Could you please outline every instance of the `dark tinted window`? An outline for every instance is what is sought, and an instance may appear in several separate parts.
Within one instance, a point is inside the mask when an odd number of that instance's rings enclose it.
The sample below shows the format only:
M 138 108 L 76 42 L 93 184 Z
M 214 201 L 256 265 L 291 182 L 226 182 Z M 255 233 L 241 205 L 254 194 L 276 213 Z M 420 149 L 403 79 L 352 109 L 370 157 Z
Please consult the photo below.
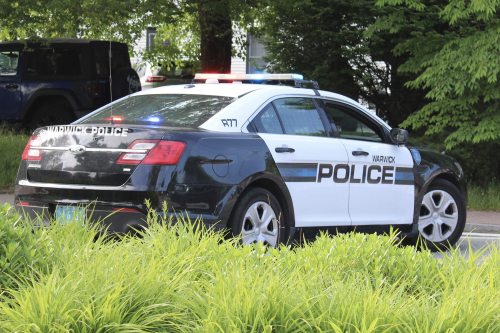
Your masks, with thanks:
M 94 74 L 100 77 L 109 77 L 109 48 L 96 48 L 92 50 L 94 63 L 93 67 L 94 69 Z M 113 49 L 112 52 L 111 65 L 112 71 L 118 70 L 118 69 L 126 67 L 130 67 L 130 61 L 129 56 L 127 50 L 117 49 Z
M 32 51 L 25 53 L 26 57 L 27 75 L 31 78 L 39 76 L 45 77 L 52 76 L 74 76 L 82 73 L 82 50 L 73 48 L 37 48 Z
M 104 121 L 110 121 L 111 113 L 116 123 L 129 124 L 147 124 L 180 127 L 196 128 L 205 122 L 218 112 L 237 99 L 230 97 L 195 95 L 171 95 L 152 95 L 132 96 L 98 111 L 78 123 L 86 124 L 91 123 L 101 123 Z
M 19 52 L 17 51 L 4 51 L 0 52 L 0 75 L 3 76 L 12 76 L 17 74 L 18 61 L 19 57 Z
M 354 117 L 351 112 L 347 111 L 332 104 L 325 104 L 324 109 L 327 117 L 332 124 L 336 126 L 341 138 L 361 140 L 367 141 L 382 142 L 382 137 L 378 128 L 367 120 L 360 120 L 360 117 Z
M 287 134 L 323 136 L 327 136 L 326 131 L 322 122 L 319 114 L 311 98 L 284 98 L 273 101 L 286 133 Z
M 280 123 L 273 106 L 269 103 L 259 114 L 259 115 L 254 118 L 253 122 L 258 132 L 263 133 L 269 133 L 284 134 Z

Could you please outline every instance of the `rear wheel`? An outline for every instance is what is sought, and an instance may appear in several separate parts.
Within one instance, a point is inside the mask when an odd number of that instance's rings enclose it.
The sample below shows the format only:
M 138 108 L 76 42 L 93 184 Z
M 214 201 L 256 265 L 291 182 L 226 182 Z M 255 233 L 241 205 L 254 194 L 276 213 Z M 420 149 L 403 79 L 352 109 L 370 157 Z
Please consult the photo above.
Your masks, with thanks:
M 65 102 L 56 102 L 54 103 L 46 104 L 40 107 L 33 115 L 29 121 L 29 127 L 34 129 L 35 128 L 47 126 L 52 125 L 62 125 L 69 124 L 77 119 L 73 111 L 69 104 Z
M 249 244 L 261 242 L 264 244 L 274 248 L 284 241 L 285 235 L 285 224 L 283 220 L 283 213 L 280 204 L 274 195 L 270 192 L 262 188 L 252 188 L 244 193 L 240 199 L 231 220 L 230 225 L 233 236 L 241 235 L 241 240 L 243 244 Z
M 445 180 L 437 179 L 430 185 L 425 194 L 421 205 L 418 226 L 419 232 L 429 249 L 434 250 L 444 250 L 455 244 L 459 239 L 464 229 L 466 221 L 466 210 L 465 201 L 459 190 L 451 183 Z

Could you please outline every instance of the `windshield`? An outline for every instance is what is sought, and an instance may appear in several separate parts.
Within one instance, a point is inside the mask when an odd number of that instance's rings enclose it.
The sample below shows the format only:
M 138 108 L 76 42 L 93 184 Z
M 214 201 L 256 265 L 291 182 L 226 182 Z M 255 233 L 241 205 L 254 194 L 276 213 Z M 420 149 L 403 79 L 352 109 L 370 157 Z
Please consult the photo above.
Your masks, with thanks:
M 148 95 L 132 96 L 114 104 L 106 107 L 75 123 L 83 124 L 100 123 L 104 121 L 109 121 L 118 124 L 149 124 L 178 127 L 197 128 L 221 110 L 236 100 L 236 98 L 230 97 L 199 95 L 177 94 L 171 94 L 167 95 Z

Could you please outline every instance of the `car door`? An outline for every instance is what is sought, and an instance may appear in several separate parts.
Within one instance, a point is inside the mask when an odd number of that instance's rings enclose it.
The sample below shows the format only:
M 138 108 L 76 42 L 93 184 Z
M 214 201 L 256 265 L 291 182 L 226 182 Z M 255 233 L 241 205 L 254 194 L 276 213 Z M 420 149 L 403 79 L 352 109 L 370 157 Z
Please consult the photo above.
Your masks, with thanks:
M 389 143 L 389 139 L 381 125 L 360 110 L 345 104 L 323 100 L 322 106 L 332 127 L 336 129 L 340 137 L 340 141 L 345 146 L 349 160 L 349 169 L 345 171 L 349 174 L 341 181 L 348 181 L 350 186 L 349 203 L 349 212 L 353 225 L 411 224 L 413 220 L 414 196 L 413 159 L 408 148 Z
M 276 99 L 265 107 L 253 120 L 251 124 L 260 137 L 265 141 L 287 186 L 293 201 L 296 227 L 339 226 L 351 225 L 348 209 L 349 184 L 337 184 L 333 182 L 333 169 L 335 164 L 346 164 L 348 160 L 346 150 L 338 138 L 330 137 L 312 98 L 294 97 Z
M 18 67 L 19 63 L 20 52 L 16 50 L 2 50 L 0 53 L 0 119 L 9 119 L 16 118 L 20 108 L 22 96 L 21 89 L 21 72 Z

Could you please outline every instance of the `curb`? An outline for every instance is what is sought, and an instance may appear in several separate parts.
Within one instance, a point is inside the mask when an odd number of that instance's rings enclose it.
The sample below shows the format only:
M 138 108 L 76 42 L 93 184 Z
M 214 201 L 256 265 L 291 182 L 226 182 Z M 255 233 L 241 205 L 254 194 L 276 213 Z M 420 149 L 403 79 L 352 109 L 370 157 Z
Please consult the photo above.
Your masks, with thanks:
M 500 232 L 500 225 L 487 224 L 467 223 L 464 228 L 464 232 L 485 233 L 491 233 Z

